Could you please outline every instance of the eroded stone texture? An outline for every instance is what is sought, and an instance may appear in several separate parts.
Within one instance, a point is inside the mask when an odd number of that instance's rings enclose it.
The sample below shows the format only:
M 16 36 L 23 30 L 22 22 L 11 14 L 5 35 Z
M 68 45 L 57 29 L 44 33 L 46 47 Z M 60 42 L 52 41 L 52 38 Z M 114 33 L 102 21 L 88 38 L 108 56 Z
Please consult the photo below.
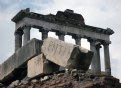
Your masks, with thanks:
M 27 62 L 28 60 L 37 55 L 40 54 L 41 50 L 41 49 L 40 45 L 41 46 L 43 42 L 39 40 L 35 39 L 33 39 L 30 41 L 24 46 L 18 50 L 10 57 L 3 63 L 2 63 L 1 67 L 0 82 L 6 82 L 4 83 L 9 82 L 11 81 L 9 80 L 17 79 L 18 76 L 18 78 L 23 76 L 20 75 L 25 71 L 23 70 L 26 70 Z
M 63 41 L 55 39 L 50 37 L 50 38 L 45 39 L 42 47 L 42 51 L 47 59 L 63 67 L 66 67 L 68 69 L 78 69 L 87 70 L 90 64 L 89 63 L 91 62 L 92 54 L 90 56 L 90 53 L 86 52 L 85 53 L 84 49 L 82 53 L 82 49 L 79 48 L 79 46 L 63 42 Z M 85 58 L 87 59 L 84 59 Z M 91 60 L 88 60 L 89 59 Z
M 89 50 L 82 47 L 79 47 L 80 51 L 81 55 L 80 53 L 80 58 L 79 62 L 80 66 L 81 69 L 88 70 L 89 67 L 92 60 L 93 54 L 93 52 Z
M 47 60 L 43 54 L 41 54 L 37 56 L 28 61 L 28 77 L 32 78 L 33 77 L 40 75 L 51 73 L 52 73 L 59 70 L 59 66 L 56 64 Z

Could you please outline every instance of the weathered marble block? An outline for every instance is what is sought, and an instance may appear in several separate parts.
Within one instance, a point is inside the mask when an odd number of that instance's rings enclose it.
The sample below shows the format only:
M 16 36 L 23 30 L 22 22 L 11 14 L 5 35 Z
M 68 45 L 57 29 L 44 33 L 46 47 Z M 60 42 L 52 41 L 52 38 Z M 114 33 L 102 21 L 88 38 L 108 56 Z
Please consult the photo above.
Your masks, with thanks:
M 28 77 L 32 78 L 38 76 L 38 75 L 42 75 L 52 73 L 58 71 L 59 71 L 59 66 L 56 64 L 52 62 L 47 60 L 43 54 L 41 54 L 37 56 L 28 61 L 28 68 L 27 72 L 28 74 L 27 73 Z
M 59 65 L 68 69 L 78 69 L 87 70 L 91 62 L 90 62 L 92 57 L 92 53 L 90 56 L 88 53 L 87 51 L 86 53 L 86 49 L 82 50 L 80 47 L 80 46 L 75 45 L 67 43 L 66 43 L 63 41 L 55 39 L 50 37 L 50 38 L 45 39 L 42 46 L 42 51 L 46 58 L 54 63 L 58 64 Z

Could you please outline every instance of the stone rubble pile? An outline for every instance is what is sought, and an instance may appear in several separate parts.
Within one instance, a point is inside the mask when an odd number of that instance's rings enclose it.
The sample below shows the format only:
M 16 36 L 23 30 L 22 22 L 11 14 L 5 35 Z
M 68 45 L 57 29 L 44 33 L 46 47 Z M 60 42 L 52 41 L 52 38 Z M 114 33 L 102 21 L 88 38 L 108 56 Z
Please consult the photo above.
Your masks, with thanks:
M 72 69 L 74 70 L 62 73 L 55 73 L 52 75 L 45 76 L 42 78 L 43 77 L 38 77 L 38 78 L 26 81 L 21 81 L 17 80 L 11 83 L 7 88 L 121 88 L 121 83 L 119 83 L 119 80 L 111 76 L 107 76 L 102 74 L 103 75 L 95 75 L 89 72 L 86 72 L 86 73 L 81 70 Z
M 15 52 L 16 53 L 11 56 L 13 57 L 11 57 L 0 66 L 0 73 L 1 71 L 0 78 L 0 82 L 7 85 L 16 80 L 21 80 L 25 78 L 25 77 L 29 77 L 30 79 L 34 78 L 38 76 L 44 76 L 48 74 L 50 74 L 54 72 L 59 72 L 59 70 L 60 66 L 66 69 L 71 71 L 71 70 L 75 69 L 80 70 L 87 71 L 90 65 L 92 59 L 93 53 L 93 52 L 83 48 L 77 45 L 70 44 L 60 40 L 56 39 L 49 37 L 51 38 L 48 38 L 43 41 L 37 40 L 38 39 L 33 39 L 30 41 L 24 46 Z

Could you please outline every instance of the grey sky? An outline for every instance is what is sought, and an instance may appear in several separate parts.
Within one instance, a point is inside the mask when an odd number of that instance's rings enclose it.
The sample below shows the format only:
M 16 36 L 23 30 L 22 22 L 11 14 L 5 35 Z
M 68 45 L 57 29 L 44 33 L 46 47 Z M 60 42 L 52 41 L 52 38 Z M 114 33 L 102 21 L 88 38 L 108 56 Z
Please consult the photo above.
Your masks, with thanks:
M 78 13 L 82 14 L 85 20 L 85 22 L 87 25 L 98 26 L 96 27 L 106 28 L 108 27 L 114 30 L 115 32 L 115 34 L 111 36 L 111 39 L 112 43 L 110 46 L 111 59 L 112 73 L 115 76 L 121 79 L 121 69 L 120 71 L 121 63 L 121 53 L 120 55 L 121 49 L 121 23 L 120 25 L 121 17 L 121 1 L 119 0 L 79 0 L 0 0 L 0 63 L 1 63 L 7 59 L 14 51 L 14 31 L 15 27 L 13 21 L 12 23 L 11 19 L 19 10 L 24 9 L 29 7 L 33 11 L 43 14 L 53 13 L 54 14 L 59 10 L 63 11 L 68 8 L 68 9 L 72 9 L 77 13 Z M 103 64 L 103 47 L 101 50 L 101 55 L 102 63 Z M 33 31 L 33 36 L 39 36 L 39 33 Z M 88 44 L 84 43 L 83 45 L 89 47 Z M 103 68 L 105 67 L 102 65 L 102 69 Z M 73 40 L 69 41 L 72 42 L 73 42 Z

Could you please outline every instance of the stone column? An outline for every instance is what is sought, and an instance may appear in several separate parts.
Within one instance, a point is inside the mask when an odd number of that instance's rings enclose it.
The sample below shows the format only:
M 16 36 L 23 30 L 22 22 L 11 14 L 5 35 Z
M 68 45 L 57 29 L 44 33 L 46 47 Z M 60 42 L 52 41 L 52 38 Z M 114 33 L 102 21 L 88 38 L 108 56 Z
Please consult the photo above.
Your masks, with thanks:
M 109 44 L 111 43 L 105 42 L 103 43 L 104 49 L 104 56 L 105 68 L 105 72 L 107 75 L 111 75 L 111 70 L 110 59 L 109 48 Z
M 42 40 L 46 39 L 47 37 L 48 39 L 48 32 L 50 31 L 46 30 L 45 30 L 41 28 L 40 30 L 39 28 L 39 32 L 43 33 L 42 34 Z
M 25 45 L 30 39 L 30 31 L 31 27 L 29 26 L 25 26 L 23 30 L 24 34 L 24 38 L 23 42 L 24 40 L 23 45 Z
M 100 61 L 99 48 L 96 47 L 96 42 L 98 42 L 94 39 L 88 39 L 88 40 L 90 43 L 90 49 L 94 52 L 91 64 L 91 69 L 94 74 L 100 74 L 101 70 L 100 65 Z
M 15 51 L 16 51 L 20 48 L 22 47 L 22 39 L 23 31 L 17 30 L 17 32 L 16 30 L 14 34 L 15 36 Z
M 64 40 L 65 33 L 63 32 L 56 32 L 56 34 L 60 40 L 64 41 L 65 39 Z
M 97 42 L 96 45 L 97 57 L 97 73 L 100 74 L 101 74 L 101 67 L 100 54 L 100 50 L 101 46 L 100 42 Z
M 81 46 L 81 36 L 77 35 L 72 35 L 72 38 L 75 39 L 75 43 L 80 46 Z

